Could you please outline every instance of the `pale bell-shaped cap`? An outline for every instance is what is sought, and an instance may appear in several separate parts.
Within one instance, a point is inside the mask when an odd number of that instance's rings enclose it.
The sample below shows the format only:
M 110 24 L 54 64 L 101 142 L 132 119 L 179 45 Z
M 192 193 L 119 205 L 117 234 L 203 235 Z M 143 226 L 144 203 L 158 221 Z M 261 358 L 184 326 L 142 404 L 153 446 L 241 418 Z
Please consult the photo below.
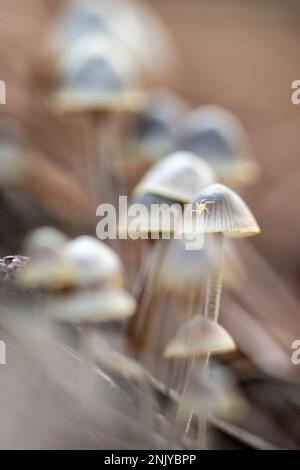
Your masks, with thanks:
M 54 228 L 45 226 L 33 230 L 27 237 L 25 243 L 24 250 L 30 259 L 23 270 L 20 272 L 19 279 L 22 284 L 30 288 L 58 289 L 72 286 L 75 281 L 75 275 L 74 266 L 62 257 L 62 251 L 68 241 L 67 235 Z
M 188 109 L 187 104 L 180 98 L 167 90 L 162 89 L 158 89 L 151 92 L 143 107 L 140 111 L 137 117 L 137 122 L 132 134 L 128 139 L 128 144 L 129 158 L 135 158 L 142 159 L 145 165 L 149 165 L 159 158 L 175 150 L 177 143 L 177 138 L 181 122 Z
M 60 57 L 57 64 L 58 88 L 53 98 L 53 105 L 60 111 L 115 111 L 120 110 L 133 111 L 140 108 L 145 95 L 139 89 L 139 76 L 137 66 L 132 57 L 120 44 L 103 37 L 88 36 L 78 41 Z
M 133 239 L 143 238 L 145 239 L 150 238 L 154 239 L 161 238 L 171 238 L 181 224 L 182 216 L 182 205 L 171 199 L 156 194 L 144 193 L 136 196 L 132 201 L 128 209 L 127 213 L 121 214 L 118 229 L 118 234 L 120 238 L 128 236 Z
M 144 74 L 155 78 L 163 73 L 169 72 L 175 66 L 175 53 L 170 35 L 159 17 L 151 7 L 138 0 L 73 0 L 66 3 L 62 9 L 48 39 L 52 51 L 52 55 L 59 56 L 61 52 L 72 46 L 76 40 L 81 39 L 90 34 L 107 36 L 109 39 L 117 41 L 124 48 L 135 57 Z
M 72 293 L 52 299 L 48 304 L 47 309 L 48 314 L 53 319 L 58 321 L 82 324 L 95 324 L 105 322 L 125 320 L 134 314 L 136 306 L 134 298 L 129 293 L 122 289 L 111 288 L 98 290 L 84 291 L 76 293 Z
M 26 254 L 32 259 L 36 259 L 48 258 L 56 255 L 64 248 L 67 243 L 69 239 L 64 233 L 57 229 L 52 227 L 44 226 L 36 229 L 31 232 L 27 237 L 25 241 L 24 248 Z
M 71 241 L 64 247 L 63 254 L 64 259 L 73 265 L 76 270 L 76 284 L 79 286 L 86 286 L 103 284 L 122 285 L 123 283 L 123 269 L 121 261 L 119 257 L 108 245 L 93 237 L 85 235 L 78 237 Z
M 195 214 L 194 229 L 204 233 L 221 233 L 231 237 L 248 237 L 260 233 L 260 229 L 254 216 L 250 209 L 245 202 L 237 193 L 226 186 L 221 184 L 213 184 L 202 190 L 193 203 Z
M 57 290 L 67 288 L 72 288 L 76 282 L 78 276 L 72 264 L 59 257 L 53 258 L 39 259 L 29 261 L 19 275 L 19 282 L 28 288 L 52 290 Z
M 226 183 L 251 183 L 258 177 L 258 165 L 252 158 L 252 152 L 250 148 L 250 144 L 244 129 L 238 119 L 230 112 L 218 106 L 211 105 L 201 107 L 189 115 L 184 125 L 179 143 L 180 148 L 193 152 L 198 155 L 212 167 L 218 176 L 220 180 Z
M 181 325 L 174 336 L 167 345 L 164 356 L 168 358 L 183 358 L 197 356 L 204 356 L 209 353 L 215 354 L 218 353 L 223 353 L 235 350 L 236 347 L 234 341 L 227 331 L 222 326 L 217 323 L 198 315 L 196 315 L 189 321 Z
M 67 241 L 62 234 L 54 229 L 44 228 L 34 232 L 27 242 L 27 251 L 33 254 L 32 262 L 28 263 L 23 271 L 22 270 L 20 281 L 31 287 L 38 287 L 52 289 L 56 289 L 105 285 L 110 285 L 119 286 L 123 284 L 123 273 L 121 261 L 114 251 L 102 242 L 90 236 L 81 236 L 70 241 Z
M 134 190 L 134 195 L 149 193 L 156 194 L 174 200 L 174 202 L 185 203 L 191 202 L 204 187 L 212 183 L 215 179 L 214 174 L 207 164 L 194 154 L 187 152 L 175 152 L 158 161 L 146 174 Z

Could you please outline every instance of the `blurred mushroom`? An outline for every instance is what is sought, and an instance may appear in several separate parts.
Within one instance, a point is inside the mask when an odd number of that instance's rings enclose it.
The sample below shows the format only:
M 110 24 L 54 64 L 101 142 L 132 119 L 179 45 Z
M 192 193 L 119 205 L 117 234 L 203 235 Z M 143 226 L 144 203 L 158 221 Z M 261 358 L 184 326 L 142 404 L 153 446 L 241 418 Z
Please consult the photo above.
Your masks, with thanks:
M 203 359 L 211 353 L 217 354 L 231 351 L 235 349 L 235 343 L 227 331 L 215 322 L 196 314 L 192 319 L 182 325 L 178 330 L 175 336 L 167 345 L 165 351 L 165 357 L 170 358 L 190 358 L 190 364 L 185 378 L 183 390 L 177 412 L 175 421 L 174 430 L 172 438 L 172 442 L 177 438 L 182 428 L 186 430 L 193 411 L 193 405 L 190 406 L 189 416 L 186 415 L 186 404 L 192 379 L 195 373 L 196 363 L 196 358 L 199 357 Z
M 252 213 L 246 204 L 237 193 L 223 185 L 217 184 L 209 186 L 200 193 L 193 203 L 196 214 L 196 219 L 198 223 L 198 230 L 205 234 L 213 234 L 215 239 L 220 246 L 220 262 L 219 269 L 209 280 L 208 285 L 205 316 L 215 321 L 218 321 L 220 299 L 223 274 L 224 255 L 223 250 L 224 236 L 235 237 L 247 237 L 260 233 L 260 229 Z
M 89 287 L 110 286 L 121 287 L 124 283 L 123 268 L 120 260 L 114 251 L 102 242 L 90 236 L 81 236 L 69 241 L 65 240 L 63 234 L 51 228 L 42 228 L 32 233 L 28 239 L 26 245 L 27 249 L 26 253 L 31 253 L 32 260 L 23 271 L 21 277 L 22 282 L 32 287 L 40 287 L 52 290 L 72 288 L 72 289 Z
M 140 89 L 138 68 L 132 56 L 117 43 L 106 38 L 95 36 L 88 36 L 71 46 L 60 58 L 57 65 L 57 89 L 52 100 L 52 104 L 58 112 L 81 114 L 88 119 L 90 131 L 89 139 L 93 139 L 93 153 L 86 156 L 86 171 L 93 203 L 97 205 L 101 202 L 114 202 L 116 194 L 115 170 L 117 160 L 120 156 L 118 113 L 139 109 L 143 98 L 143 94 Z
M 205 186 L 215 181 L 215 177 L 213 172 L 206 163 L 199 159 L 196 155 L 189 152 L 174 152 L 158 161 L 145 175 L 134 190 L 133 195 L 145 194 L 146 193 L 154 194 L 174 200 L 174 202 L 183 203 L 191 202 L 197 193 Z
M 150 165 L 160 158 L 176 150 L 177 140 L 182 120 L 187 113 L 188 107 L 184 100 L 167 90 L 163 89 L 154 89 L 148 96 L 141 110 L 137 113 L 135 121 L 126 141 L 125 150 L 127 158 L 124 161 L 125 170 L 128 172 L 129 177 L 136 176 L 136 173 L 141 173 L 148 169 Z
M 168 344 L 165 351 L 165 357 L 171 358 L 174 357 L 180 358 L 191 357 L 204 357 L 209 352 L 214 354 L 227 352 L 235 349 L 235 345 L 233 340 L 227 331 L 220 325 L 210 320 L 199 315 L 195 315 L 191 320 L 181 326 L 178 330 L 175 336 Z
M 246 134 L 241 124 L 235 116 L 228 111 L 218 106 L 212 105 L 208 105 L 199 108 L 188 116 L 182 130 L 178 145 L 181 149 L 193 152 L 198 155 L 212 167 L 216 173 L 220 181 L 229 184 L 241 184 L 252 183 L 257 179 L 259 171 L 258 165 L 252 157 L 252 150 Z
M 102 35 L 116 41 L 134 55 L 145 75 L 155 79 L 171 71 L 175 65 L 175 54 L 170 36 L 165 26 L 159 17 L 149 5 L 139 0 L 74 0 L 66 3 L 62 9 L 47 38 L 47 45 L 53 60 L 78 39 L 82 39 L 90 34 Z
M 155 306 L 159 302 L 163 306 L 170 292 L 165 292 L 163 297 L 159 291 L 161 272 L 161 267 L 168 250 L 170 242 L 158 239 L 170 238 L 178 229 L 178 224 L 182 221 L 183 205 L 192 200 L 197 192 L 214 180 L 214 176 L 209 167 L 196 156 L 187 152 L 176 152 L 165 157 L 159 161 L 149 170 L 133 192 L 133 208 L 136 203 L 142 204 L 143 212 L 139 219 L 139 223 L 136 227 L 137 235 L 152 239 L 157 241 L 142 265 L 141 270 L 136 282 L 142 287 L 137 295 L 141 307 L 131 330 L 131 339 L 138 350 L 141 346 L 146 352 L 149 339 L 153 339 L 153 329 L 150 325 L 160 324 L 159 313 L 155 314 Z M 124 224 L 119 227 L 119 233 L 130 231 L 131 227 L 130 215 L 124 214 Z M 152 347 L 160 354 L 160 348 L 153 343 Z M 168 213 L 164 215 L 164 208 L 168 209 Z M 158 298 L 154 298 L 156 294 L 160 294 Z M 140 276 L 144 277 L 140 283 Z M 128 213 L 130 214 L 130 207 Z

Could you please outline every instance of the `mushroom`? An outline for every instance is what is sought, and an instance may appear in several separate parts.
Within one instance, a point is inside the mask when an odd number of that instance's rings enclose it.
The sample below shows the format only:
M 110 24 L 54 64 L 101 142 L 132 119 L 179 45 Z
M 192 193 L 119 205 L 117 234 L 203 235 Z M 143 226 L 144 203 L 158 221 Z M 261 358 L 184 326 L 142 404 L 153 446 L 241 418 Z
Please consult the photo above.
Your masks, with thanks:
M 127 170 L 129 175 L 144 172 L 157 160 L 175 150 L 181 121 L 187 113 L 188 106 L 183 99 L 165 89 L 155 89 L 149 93 L 141 110 L 137 113 L 134 125 L 127 139 L 125 148 L 127 157 L 124 161 L 125 170 Z
M 51 227 L 41 227 L 32 231 L 27 237 L 25 241 L 24 248 L 25 253 L 29 256 L 29 261 L 19 275 L 19 280 L 25 287 L 37 289 L 44 289 L 48 291 L 56 290 L 72 286 L 75 281 L 75 270 L 71 263 L 64 259 L 62 255 L 62 251 L 69 240 L 63 232 Z
M 124 285 L 124 275 L 122 263 L 118 256 L 109 246 L 93 237 L 87 235 L 83 235 L 72 240 L 64 247 L 63 254 L 64 258 L 75 266 L 78 274 L 75 280 L 75 287 L 81 287 L 102 286 L 107 285 L 121 287 Z
M 154 194 L 168 198 L 180 203 L 189 203 L 202 188 L 215 181 L 215 177 L 213 172 L 207 164 L 190 152 L 175 152 L 161 159 L 149 170 L 136 187 L 133 193 L 135 195 L 149 193 Z
M 235 422 L 243 417 L 247 409 L 247 403 L 238 390 L 235 378 L 228 367 L 222 366 L 215 361 L 209 370 L 201 368 L 195 371 L 190 383 L 190 387 L 188 388 L 186 398 L 182 408 L 182 416 L 187 424 L 186 430 L 186 434 L 196 429 L 196 441 L 199 449 L 205 448 L 205 444 L 204 440 L 206 423 L 209 418 L 216 417 L 234 421 Z M 198 427 L 192 427 L 191 425 L 193 416 L 198 418 Z M 191 403 L 192 405 L 192 414 L 191 411 Z
M 168 236 L 175 231 L 175 227 L 171 224 L 178 222 L 178 216 L 182 214 L 182 208 L 179 206 L 190 202 L 201 189 L 214 181 L 214 174 L 207 164 L 203 162 L 196 156 L 188 152 L 175 152 L 160 160 L 148 171 L 133 191 L 133 195 L 132 204 L 143 204 L 147 209 L 139 227 L 137 227 L 138 235 L 155 239 L 159 238 L 159 234 Z M 156 215 L 149 213 L 153 204 L 174 206 L 175 216 L 175 220 L 162 220 L 159 213 Z M 119 235 L 127 234 L 131 219 L 127 214 L 121 214 L 121 222 L 118 228 Z
M 183 424 L 186 431 L 193 413 L 193 407 L 190 407 L 189 415 L 186 414 L 186 405 L 190 391 L 191 382 L 195 373 L 196 365 L 196 358 L 207 359 L 211 353 L 218 354 L 233 351 L 236 347 L 234 341 L 227 331 L 223 327 L 212 321 L 199 315 L 195 315 L 192 319 L 180 326 L 177 332 L 167 345 L 165 351 L 165 357 L 170 358 L 189 358 L 189 365 L 175 420 L 174 430 L 171 439 L 172 443 L 177 438 Z
M 224 236 L 233 237 L 249 237 L 260 233 L 260 229 L 254 216 L 249 208 L 238 194 L 226 186 L 219 184 L 213 184 L 204 189 L 193 202 L 196 214 L 196 222 L 201 233 L 213 235 L 220 247 L 220 259 L 219 268 L 217 272 L 211 276 L 208 282 L 206 304 L 205 316 L 214 321 L 218 321 L 219 310 L 223 273 L 224 258 L 223 253 Z
M 175 60 L 175 54 L 169 34 L 159 17 L 151 7 L 143 2 L 132 0 L 73 0 L 66 3 L 59 13 L 58 18 L 47 38 L 48 48 L 52 58 L 52 64 L 59 55 L 76 41 L 82 39 L 91 34 L 104 36 L 117 42 L 133 55 L 146 75 L 156 79 L 158 75 L 170 71 L 170 67 L 174 68 Z
M 52 298 L 48 305 L 48 309 L 51 313 L 51 317 L 55 320 L 65 322 L 77 324 L 87 328 L 92 325 L 110 321 L 124 320 L 133 315 L 135 307 L 135 302 L 131 295 L 124 290 L 110 287 L 91 290 L 81 291 L 77 293 L 71 293 L 62 297 Z
M 31 261 L 21 273 L 21 279 L 23 283 L 32 287 L 43 288 L 51 290 L 73 288 L 71 289 L 91 287 L 108 286 L 122 287 L 124 283 L 123 269 L 121 261 L 114 251 L 104 243 L 90 236 L 81 236 L 69 241 L 62 233 L 49 227 L 35 230 L 28 238 L 25 247 L 25 252 L 31 257 Z
M 89 136 L 88 140 L 94 147 L 89 153 L 84 170 L 92 193 L 91 196 L 94 204 L 98 204 L 102 201 L 114 202 L 116 196 L 113 181 L 115 177 L 116 164 L 119 157 L 119 113 L 128 112 L 139 108 L 143 100 L 143 94 L 140 89 L 138 68 L 133 58 L 121 45 L 110 39 L 96 36 L 88 36 L 76 42 L 60 57 L 57 66 L 57 89 L 52 99 L 52 104 L 58 112 L 77 114 L 87 119 Z
M 150 239 L 169 238 L 178 230 L 178 225 L 182 219 L 184 204 L 190 202 L 198 191 L 214 181 L 214 175 L 211 169 L 196 156 L 188 152 L 176 152 L 165 157 L 159 161 L 149 170 L 133 192 L 133 203 L 142 203 L 146 213 L 139 219 L 138 234 Z M 133 322 L 130 332 L 130 338 L 139 354 L 146 351 L 149 346 L 149 339 L 151 339 L 151 349 L 153 350 L 155 343 L 160 341 L 160 334 L 153 333 L 153 328 L 161 323 L 161 309 L 166 310 L 166 304 L 171 293 L 167 290 L 162 297 L 159 287 L 161 280 L 161 268 L 167 255 L 170 244 L 169 240 L 157 240 L 154 247 L 152 246 L 149 256 L 146 258 L 136 282 L 141 286 L 138 298 L 140 306 L 137 317 Z M 125 223 L 119 227 L 119 234 L 131 228 L 130 219 L 127 214 Z M 162 217 L 161 211 L 164 209 L 164 205 L 171 206 L 172 215 L 168 209 L 168 217 Z M 157 347 L 157 354 L 160 354 L 164 343 L 161 343 L 161 347 Z M 158 204 L 157 210 L 154 214 L 154 204 Z M 162 326 L 157 327 L 161 334 Z M 143 338 L 142 344 L 138 338 Z M 144 277 L 140 283 L 140 276 Z
M 192 319 L 180 326 L 175 336 L 168 344 L 165 351 L 165 357 L 170 358 L 174 357 L 178 358 L 197 357 L 204 357 L 209 352 L 214 354 L 228 352 L 235 349 L 235 343 L 227 331 L 220 325 L 210 320 L 199 315 L 195 315 Z
M 198 155 L 204 160 L 213 168 L 221 182 L 232 184 L 238 184 L 251 183 L 256 180 L 259 172 L 258 165 L 252 157 L 252 150 L 246 134 L 241 124 L 233 114 L 226 110 L 218 106 L 212 105 L 207 105 L 199 108 L 191 113 L 187 118 L 184 124 L 178 144 L 180 149 L 191 151 Z
M 130 317 L 135 312 L 135 302 L 133 297 L 123 289 L 124 281 L 122 263 L 113 250 L 93 237 L 87 236 L 81 236 L 70 241 L 60 232 L 49 227 L 44 227 L 33 232 L 26 242 L 26 252 L 32 256 L 32 260 L 22 271 L 20 278 L 26 285 L 46 288 L 48 295 L 44 305 L 48 316 L 57 321 L 79 325 L 82 332 L 80 336 L 81 349 L 86 363 L 90 364 L 91 352 L 91 339 L 92 329 L 94 325 L 110 321 L 124 320 Z
M 250 209 L 237 193 L 225 186 L 220 184 L 213 184 L 202 190 L 193 203 L 194 208 L 196 215 L 196 229 L 205 234 L 211 234 L 219 246 L 218 254 L 219 258 L 219 266 L 210 273 L 208 277 L 205 304 L 204 318 L 217 324 L 219 313 L 223 278 L 224 256 L 224 236 L 235 237 L 247 237 L 260 233 L 260 229 Z M 186 389 L 193 364 L 192 363 L 185 382 Z M 211 350 L 207 349 L 206 365 L 207 366 Z

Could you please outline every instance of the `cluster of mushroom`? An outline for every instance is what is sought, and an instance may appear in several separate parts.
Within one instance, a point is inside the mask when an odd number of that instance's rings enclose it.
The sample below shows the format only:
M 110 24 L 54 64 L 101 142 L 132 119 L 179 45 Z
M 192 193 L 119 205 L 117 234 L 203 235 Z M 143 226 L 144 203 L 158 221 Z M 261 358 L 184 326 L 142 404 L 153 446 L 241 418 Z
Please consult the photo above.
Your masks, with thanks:
M 46 294 L 45 308 L 48 315 L 51 319 L 61 322 L 81 326 L 82 343 L 84 347 L 83 354 L 90 353 L 92 328 L 105 322 L 123 321 L 135 313 L 135 302 L 132 296 L 125 290 L 123 269 L 121 261 L 114 251 L 103 243 L 90 236 L 81 236 L 72 240 L 67 239 L 64 234 L 52 228 L 45 227 L 36 230 L 28 237 L 25 249 L 30 259 L 20 274 L 20 281 L 26 286 L 32 289 L 38 289 Z
M 144 176 L 133 191 L 133 202 L 142 203 L 149 207 L 153 204 L 182 205 L 186 203 L 192 204 L 194 215 L 191 225 L 185 229 L 181 239 L 163 240 L 165 232 L 176 234 L 176 227 L 170 225 L 170 219 L 155 221 L 148 218 L 139 227 L 140 235 L 147 234 L 149 238 L 158 239 L 150 250 L 150 260 L 144 281 L 144 287 L 139 292 L 137 316 L 130 331 L 140 358 L 157 376 L 166 378 L 166 366 L 161 374 L 161 354 L 163 350 L 165 358 L 172 359 L 171 376 L 184 358 L 187 363 L 183 368 L 183 382 L 169 382 L 169 386 L 182 388 L 182 395 L 175 422 L 175 430 L 186 430 L 195 406 L 186 407 L 192 381 L 199 368 L 207 368 L 210 355 L 233 351 L 236 346 L 230 334 L 218 323 L 224 270 L 224 239 L 248 237 L 259 233 L 260 229 L 249 207 L 236 192 L 218 181 L 236 185 L 253 180 L 257 173 L 257 165 L 249 157 L 249 146 L 243 130 L 237 120 L 228 113 L 216 107 L 203 107 L 189 116 L 181 136 L 179 147 L 185 150 L 162 157 Z M 196 231 L 204 236 L 204 247 L 197 251 L 186 251 L 185 237 Z M 126 230 L 128 219 L 120 228 L 120 232 Z M 179 315 L 175 315 L 176 305 L 180 304 Z M 202 287 L 206 280 L 206 292 Z M 143 338 L 137 344 L 137 338 Z
M 193 153 L 203 159 L 214 171 L 219 182 L 236 186 L 254 183 L 259 175 L 259 166 L 253 158 L 253 151 L 241 124 L 235 116 L 224 108 L 214 105 L 201 106 L 195 110 L 190 111 L 188 104 L 178 96 L 166 90 L 157 89 L 151 92 L 145 102 L 144 106 L 139 112 L 136 126 L 133 130 L 132 135 L 128 137 L 128 160 L 135 172 L 148 170 L 151 164 L 167 154 L 179 150 L 183 150 Z

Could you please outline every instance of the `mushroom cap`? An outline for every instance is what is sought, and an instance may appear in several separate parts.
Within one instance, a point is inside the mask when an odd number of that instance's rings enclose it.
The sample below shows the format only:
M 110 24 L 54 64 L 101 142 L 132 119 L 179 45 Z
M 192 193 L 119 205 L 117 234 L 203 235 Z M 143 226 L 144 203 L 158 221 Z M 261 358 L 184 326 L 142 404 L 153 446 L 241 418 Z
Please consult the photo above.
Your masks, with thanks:
M 189 321 L 180 326 L 175 335 L 167 345 L 164 356 L 168 358 L 178 357 L 203 356 L 209 353 L 215 354 L 228 352 L 234 350 L 236 347 L 232 338 L 226 330 L 222 326 L 217 323 L 198 315 L 196 315 Z
M 89 34 L 111 34 L 110 20 L 110 10 L 104 6 L 93 0 L 85 0 L 84 2 L 81 0 L 75 0 L 67 2 L 61 10 L 51 32 L 51 38 L 52 46 L 57 50 L 71 46 L 75 41 Z
M 207 211 L 196 213 L 194 228 L 200 232 L 207 233 L 223 233 L 228 236 L 233 237 L 246 237 L 255 235 L 260 233 L 260 229 L 254 216 L 250 209 L 241 197 L 235 192 L 226 186 L 221 184 L 213 184 L 202 190 L 193 203 L 194 209 L 197 211 L 198 204 L 210 202 L 206 205 Z
M 243 183 L 251 182 L 256 179 L 258 172 L 258 165 L 250 156 L 252 153 L 248 139 L 244 129 L 238 119 L 230 112 L 218 106 L 211 105 L 201 107 L 190 114 L 186 120 L 179 143 L 180 148 L 193 152 L 198 155 L 205 161 L 212 166 L 221 180 L 226 182 L 235 181 Z
M 32 231 L 27 237 L 25 241 L 25 246 L 24 248 L 27 255 L 32 259 L 37 258 L 48 258 L 54 256 L 56 256 L 58 252 L 62 250 L 68 241 L 67 236 L 62 232 L 53 227 L 43 226 L 45 227 L 40 227 Z
M 135 311 L 136 304 L 134 299 L 127 291 L 120 289 L 107 289 L 74 293 L 49 301 L 47 309 L 49 316 L 55 320 L 63 322 L 68 322 L 82 324 L 94 324 L 111 321 L 124 320 L 133 315 Z
M 51 258 L 30 260 L 18 276 L 20 283 L 29 288 L 38 289 L 47 289 L 54 290 L 73 287 L 77 280 L 78 276 L 73 265 L 60 257 L 53 257 Z
M 65 111 L 82 111 L 97 110 L 101 111 L 118 110 L 137 110 L 141 105 L 145 96 L 140 90 L 137 66 L 131 56 L 112 40 L 108 40 L 103 37 L 90 36 L 78 41 L 59 58 L 57 66 L 58 80 L 58 91 L 54 94 L 53 103 L 58 110 Z
M 20 272 L 19 279 L 21 283 L 28 287 L 33 288 L 59 289 L 67 286 L 68 287 L 73 285 L 75 281 L 75 275 L 74 268 L 71 263 L 62 258 L 62 251 L 68 241 L 67 235 L 54 228 L 45 226 L 33 230 L 27 237 L 25 243 L 25 252 L 30 258 L 24 269 Z
M 150 93 L 143 107 L 140 111 L 137 118 L 137 123 L 132 135 L 128 138 L 127 150 L 129 153 L 129 158 L 139 158 L 145 160 L 145 164 L 149 165 L 159 158 L 175 150 L 177 143 L 176 141 L 182 118 L 187 112 L 187 105 L 184 100 L 167 90 L 162 89 L 158 89 Z
M 20 282 L 31 287 L 51 289 L 58 289 L 74 287 L 86 287 L 100 285 L 104 284 L 118 286 L 123 285 L 123 273 L 121 261 L 114 251 L 102 242 L 90 236 L 81 236 L 68 242 L 61 234 L 54 229 L 46 228 L 35 231 L 28 243 L 28 250 L 34 254 L 32 261 L 28 263 L 20 275 Z
M 170 235 L 177 231 L 178 225 L 181 226 L 182 212 L 182 205 L 173 200 L 156 194 L 145 193 L 136 196 L 129 207 L 127 213 L 121 215 L 118 227 L 118 233 L 119 237 L 130 235 L 131 238 L 158 238 L 163 234 L 165 238 Z
M 123 269 L 121 261 L 117 254 L 107 245 L 94 237 L 83 235 L 85 236 L 80 236 L 71 241 L 65 246 L 62 254 L 64 259 L 75 267 L 77 275 L 76 276 L 75 281 L 78 286 L 86 286 L 104 283 L 111 283 L 114 285 L 123 285 Z
M 157 194 L 181 203 L 186 203 L 192 201 L 203 188 L 215 181 L 214 173 L 205 162 L 202 162 L 200 158 L 193 154 L 188 152 L 175 152 L 158 161 L 146 174 L 134 190 L 134 195 L 148 193 Z
M 135 56 L 144 72 L 154 78 L 172 68 L 175 62 L 175 54 L 171 39 L 163 23 L 155 12 L 150 6 L 136 0 L 73 0 L 66 3 L 62 9 L 47 42 L 51 44 L 53 55 L 58 55 L 72 45 L 76 40 L 81 39 L 90 34 L 104 34 L 110 39 L 115 40 Z

